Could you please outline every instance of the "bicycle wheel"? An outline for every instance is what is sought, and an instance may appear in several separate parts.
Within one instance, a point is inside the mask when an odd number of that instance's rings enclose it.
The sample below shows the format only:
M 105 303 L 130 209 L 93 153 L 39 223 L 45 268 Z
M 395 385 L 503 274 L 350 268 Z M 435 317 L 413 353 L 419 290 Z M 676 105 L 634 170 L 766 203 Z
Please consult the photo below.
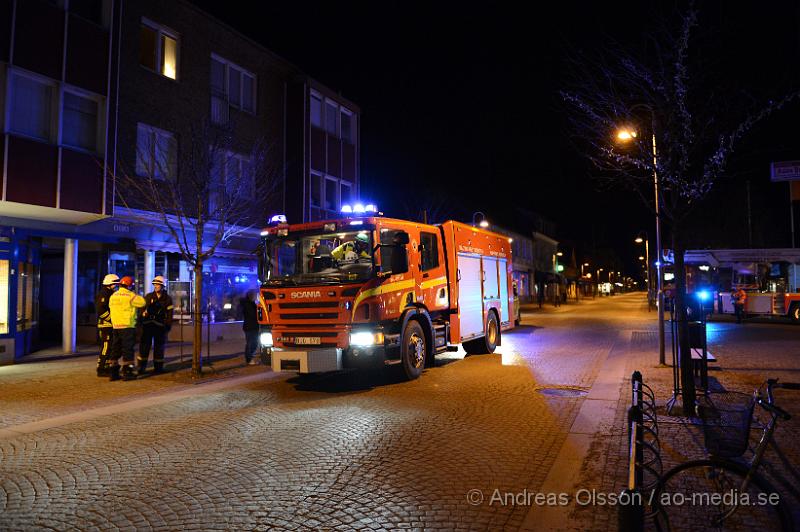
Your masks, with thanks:
M 754 474 L 745 490 L 741 489 L 749 469 L 737 463 L 715 458 L 686 462 L 668 471 L 661 479 L 651 501 L 662 517 L 667 519 L 672 530 L 780 530 L 789 531 L 793 530 L 792 522 L 779 493 L 762 477 Z

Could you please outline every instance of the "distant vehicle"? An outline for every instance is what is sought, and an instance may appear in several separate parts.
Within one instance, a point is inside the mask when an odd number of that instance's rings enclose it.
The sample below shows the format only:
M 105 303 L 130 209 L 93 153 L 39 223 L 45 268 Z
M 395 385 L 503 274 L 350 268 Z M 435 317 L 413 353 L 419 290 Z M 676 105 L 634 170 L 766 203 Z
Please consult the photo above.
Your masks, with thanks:
M 800 249 L 785 249 L 702 250 L 688 251 L 686 255 L 687 291 L 708 301 L 705 307 L 722 314 L 734 314 L 734 309 L 731 294 L 739 288 L 744 289 L 747 295 L 744 311 L 746 315 L 786 317 L 800 324 L 800 294 L 797 290 L 800 277 Z
M 408 379 L 416 379 L 437 353 L 457 350 L 460 343 L 469 354 L 492 353 L 501 342 L 502 332 L 512 328 L 519 316 L 511 286 L 511 248 L 508 237 L 454 221 L 433 225 L 380 217 L 373 208 L 355 207 L 342 219 L 290 225 L 282 217 L 263 231 L 260 249 L 261 306 L 259 314 L 262 346 L 271 354 L 273 370 L 312 373 L 382 365 L 399 361 Z

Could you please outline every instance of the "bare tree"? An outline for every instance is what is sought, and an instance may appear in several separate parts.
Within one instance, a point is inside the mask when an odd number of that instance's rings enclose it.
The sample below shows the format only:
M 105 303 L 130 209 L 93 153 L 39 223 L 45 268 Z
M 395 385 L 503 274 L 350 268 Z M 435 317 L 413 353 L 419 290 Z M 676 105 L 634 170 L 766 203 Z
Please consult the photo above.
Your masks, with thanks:
M 758 104 L 753 96 L 742 90 L 720 90 L 720 78 L 711 78 L 708 59 L 698 47 L 698 10 L 692 1 L 684 10 L 676 16 L 672 29 L 665 17 L 663 31 L 652 35 L 647 47 L 633 52 L 618 45 L 607 45 L 594 57 L 578 57 L 573 59 L 574 81 L 560 94 L 567 106 L 574 137 L 582 150 L 599 171 L 598 178 L 608 186 L 627 188 L 636 193 L 650 208 L 654 208 L 654 172 L 658 177 L 659 210 L 671 231 L 676 283 L 675 306 L 679 327 L 678 337 L 684 412 L 689 415 L 694 403 L 694 392 L 686 317 L 684 252 L 686 247 L 687 217 L 709 193 L 724 174 L 728 162 L 738 143 L 755 125 L 797 98 L 797 92 Z M 624 143 L 614 141 L 621 127 L 628 128 Z
M 176 141 L 154 134 L 145 139 L 139 139 L 135 172 L 124 169 L 115 177 L 117 195 L 121 203 L 145 223 L 152 224 L 152 216 L 156 217 L 161 224 L 158 228 L 175 242 L 183 258 L 193 268 L 193 350 L 192 369 L 195 376 L 202 373 L 202 337 L 203 265 L 223 245 L 261 221 L 282 175 L 280 159 L 271 157 L 270 145 L 262 138 L 245 147 L 236 137 L 234 123 L 221 126 L 204 121 L 191 127 L 184 137 L 179 150 Z

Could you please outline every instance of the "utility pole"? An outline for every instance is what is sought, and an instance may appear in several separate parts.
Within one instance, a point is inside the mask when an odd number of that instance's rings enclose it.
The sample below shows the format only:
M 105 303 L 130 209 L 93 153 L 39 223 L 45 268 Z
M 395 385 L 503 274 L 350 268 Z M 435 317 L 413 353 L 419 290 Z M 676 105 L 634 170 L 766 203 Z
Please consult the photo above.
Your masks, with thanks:
M 656 255 L 657 259 L 656 264 L 658 308 L 659 348 L 659 365 L 665 365 L 665 334 L 664 311 L 663 282 L 662 266 L 663 256 L 660 217 L 660 203 L 659 186 L 657 168 L 657 151 L 655 131 L 652 131 L 652 138 L 653 168 L 653 175 L 655 199 L 656 233 Z M 653 120 L 653 129 L 655 129 L 655 120 Z

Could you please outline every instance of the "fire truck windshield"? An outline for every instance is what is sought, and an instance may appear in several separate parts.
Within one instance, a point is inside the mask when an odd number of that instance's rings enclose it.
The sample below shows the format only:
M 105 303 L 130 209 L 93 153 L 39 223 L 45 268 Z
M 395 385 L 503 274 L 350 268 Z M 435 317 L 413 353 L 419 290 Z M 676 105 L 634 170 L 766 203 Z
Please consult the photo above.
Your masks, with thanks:
M 267 243 L 269 270 L 266 283 L 278 285 L 288 283 L 294 285 L 357 282 L 369 279 L 373 271 L 373 248 L 371 231 L 360 230 L 351 232 L 310 234 L 304 233 L 300 236 L 277 237 Z

